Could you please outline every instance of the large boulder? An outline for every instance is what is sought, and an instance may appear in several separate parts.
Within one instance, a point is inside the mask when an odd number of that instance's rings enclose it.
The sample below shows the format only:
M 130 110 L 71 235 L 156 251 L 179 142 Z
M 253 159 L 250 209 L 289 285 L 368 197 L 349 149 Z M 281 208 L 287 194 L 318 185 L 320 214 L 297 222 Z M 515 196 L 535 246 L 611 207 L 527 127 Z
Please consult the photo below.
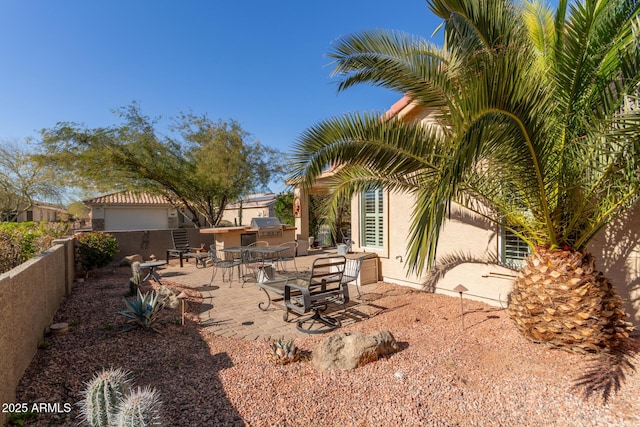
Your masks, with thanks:
M 323 371 L 336 369 L 345 370 L 351 370 L 376 360 L 380 357 L 395 353 L 400 349 L 392 334 L 388 331 L 380 331 L 374 334 L 368 335 L 358 332 L 348 333 L 341 333 L 330 336 L 315 348 L 313 352 L 312 362 L 316 369 Z

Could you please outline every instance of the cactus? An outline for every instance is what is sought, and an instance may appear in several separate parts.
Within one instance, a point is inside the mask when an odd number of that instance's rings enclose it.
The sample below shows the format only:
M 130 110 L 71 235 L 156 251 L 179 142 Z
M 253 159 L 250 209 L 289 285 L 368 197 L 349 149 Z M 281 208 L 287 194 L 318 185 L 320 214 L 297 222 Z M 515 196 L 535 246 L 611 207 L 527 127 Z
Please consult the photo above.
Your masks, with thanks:
M 291 339 L 285 342 L 283 338 L 278 339 L 278 340 L 271 343 L 271 353 L 268 354 L 268 358 L 274 363 L 279 364 L 286 364 L 291 362 L 295 362 L 299 360 L 300 354 L 299 349 L 295 345 Z
M 132 276 L 129 280 L 129 296 L 135 296 L 139 290 L 142 282 L 142 278 L 140 266 L 140 262 L 136 261 L 131 264 L 132 270 Z
M 141 389 L 138 387 L 137 391 L 133 391 L 120 402 L 115 421 L 113 425 L 117 427 L 136 427 L 161 426 L 161 409 L 162 405 L 157 391 L 148 387 Z
M 86 397 L 79 404 L 81 408 L 81 416 L 91 427 L 98 427 L 111 426 L 115 418 L 119 405 L 125 394 L 129 391 L 130 385 L 127 377 L 128 373 L 118 368 L 119 369 L 106 369 L 95 375 L 93 379 L 87 383 L 87 388 L 81 393 Z

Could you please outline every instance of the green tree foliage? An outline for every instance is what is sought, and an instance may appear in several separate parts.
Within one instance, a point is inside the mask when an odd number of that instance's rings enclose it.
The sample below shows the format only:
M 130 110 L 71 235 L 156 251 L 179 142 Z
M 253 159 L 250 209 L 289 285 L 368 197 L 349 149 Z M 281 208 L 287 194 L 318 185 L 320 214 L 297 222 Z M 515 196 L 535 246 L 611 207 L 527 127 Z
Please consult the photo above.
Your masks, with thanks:
M 55 168 L 40 164 L 34 160 L 32 153 L 25 148 L 29 145 L 27 140 L 25 144 L 19 145 L 12 143 L 3 143 L 0 147 L 0 221 L 30 209 L 36 200 L 60 200 L 62 187 L 58 185 Z
M 317 236 L 319 226 L 327 222 L 325 205 L 329 197 L 318 195 L 310 195 L 308 200 L 309 206 L 309 229 L 312 236 Z M 346 232 L 350 227 L 350 200 L 344 200 L 338 207 L 336 218 L 331 224 L 332 236 L 334 242 L 341 242 Z M 274 207 L 275 213 L 281 222 L 295 226 L 295 218 L 293 212 L 293 204 L 294 196 L 293 192 L 288 192 L 277 195 Z
M 625 367 L 633 366 L 625 352 L 632 351 L 628 338 L 633 330 L 620 298 L 607 278 L 595 266 L 595 258 L 586 252 L 588 243 L 607 225 L 639 200 L 640 194 L 640 110 L 637 106 L 640 83 L 640 3 L 636 0 L 560 0 L 554 12 L 539 0 L 518 2 L 507 0 L 426 0 L 432 12 L 443 19 L 445 47 L 437 47 L 423 39 L 400 32 L 368 31 L 340 38 L 331 51 L 340 91 L 364 82 L 398 91 L 411 103 L 413 121 L 391 116 L 381 121 L 381 113 L 349 115 L 328 119 L 308 129 L 295 144 L 293 179 L 310 186 L 328 164 L 341 165 L 334 178 L 329 218 L 336 218 L 340 201 L 358 192 L 379 187 L 412 195 L 415 201 L 408 238 L 407 267 L 419 275 L 434 264 L 440 233 L 454 202 L 505 227 L 528 243 L 532 250 L 510 293 L 509 313 L 518 329 L 531 340 L 577 352 L 599 353 L 605 361 L 586 378 L 590 390 L 602 390 L 604 397 L 623 380 Z
M 76 220 L 88 220 L 89 216 L 90 209 L 83 203 L 79 201 L 70 203 L 67 209 L 71 221 Z
M 295 219 L 293 213 L 293 204 L 294 196 L 293 192 L 287 192 L 285 193 L 281 193 L 276 196 L 274 207 L 275 215 L 282 223 L 291 225 L 295 225 Z
M 42 145 L 44 153 L 38 159 L 45 164 L 56 164 L 65 170 L 68 182 L 103 191 L 125 189 L 144 191 L 164 195 L 178 208 L 190 212 L 196 226 L 217 225 L 221 219 L 225 205 L 258 186 L 264 185 L 282 174 L 282 154 L 257 142 L 249 142 L 250 136 L 235 120 L 213 122 L 205 115 L 183 114 L 174 118 L 170 136 L 161 136 L 156 128 L 157 123 L 142 114 L 136 103 L 117 112 L 123 123 L 112 127 L 89 129 L 73 123 L 60 123 L 55 128 L 42 130 Z
M 9 270 L 32 258 L 50 248 L 53 240 L 65 236 L 68 232 L 68 225 L 60 223 L 31 222 L 13 223 L 5 222 L 7 223 L 0 223 L 0 274 Z

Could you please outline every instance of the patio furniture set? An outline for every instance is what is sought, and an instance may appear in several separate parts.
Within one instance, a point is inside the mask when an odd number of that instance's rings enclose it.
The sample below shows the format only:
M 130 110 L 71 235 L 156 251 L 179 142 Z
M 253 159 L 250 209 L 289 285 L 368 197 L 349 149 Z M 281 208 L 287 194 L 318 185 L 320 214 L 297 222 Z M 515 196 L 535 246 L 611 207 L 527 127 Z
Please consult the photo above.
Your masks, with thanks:
M 233 285 L 234 271 L 238 271 L 238 280 L 243 288 L 246 282 L 252 282 L 265 293 L 267 300 L 257 304 L 260 310 L 267 311 L 272 304 L 284 309 L 283 320 L 288 321 L 290 312 L 302 316 L 311 312 L 310 316 L 299 318 L 296 323 L 297 330 L 308 333 L 322 333 L 330 331 L 340 326 L 340 320 L 322 314 L 331 303 L 338 304 L 346 308 L 349 298 L 348 283 L 357 278 L 360 264 L 359 259 L 348 259 L 343 255 L 332 255 L 315 259 L 309 271 L 299 271 L 295 261 L 297 242 L 289 242 L 276 246 L 269 246 L 267 242 L 258 241 L 246 246 L 238 246 L 221 248 L 211 245 L 208 251 L 203 248 L 194 251 L 189 244 L 186 231 L 179 229 L 172 232 L 174 247 L 167 250 L 167 260 L 171 258 L 179 258 L 181 268 L 185 259 L 194 258 L 197 269 L 212 266 L 211 284 L 220 269 L 222 273 L 222 281 Z M 141 264 L 140 267 L 150 270 L 144 280 L 151 278 L 160 284 L 160 278 L 155 270 L 158 266 L 166 264 L 166 260 Z M 293 262 L 293 270 L 288 270 L 285 265 L 289 262 Z

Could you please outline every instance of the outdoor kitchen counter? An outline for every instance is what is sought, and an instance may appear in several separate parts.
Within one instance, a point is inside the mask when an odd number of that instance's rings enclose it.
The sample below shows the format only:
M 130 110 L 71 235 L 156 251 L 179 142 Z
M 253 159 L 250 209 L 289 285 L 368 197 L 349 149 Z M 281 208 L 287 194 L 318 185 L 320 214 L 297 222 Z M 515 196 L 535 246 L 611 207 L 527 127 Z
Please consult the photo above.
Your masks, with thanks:
M 261 240 L 267 241 L 270 246 L 277 246 L 281 244 L 295 240 L 296 229 L 295 226 L 283 225 L 281 236 L 265 237 L 259 235 L 259 229 L 246 226 L 218 227 L 200 229 L 200 233 L 207 234 L 214 234 L 216 244 L 219 248 L 245 246 L 247 243 L 245 239 L 250 235 L 252 241 Z
M 258 233 L 259 229 L 252 228 L 249 226 L 231 226 L 229 227 L 224 227 L 202 228 L 200 229 L 200 233 L 207 234 L 215 234 L 226 233 L 239 232 Z M 295 230 L 295 226 L 285 225 L 283 227 L 283 231 L 291 230 Z
M 249 227 L 247 226 L 235 226 L 231 227 L 220 227 L 206 228 L 202 228 L 200 229 L 200 233 L 207 234 L 211 234 L 228 233 L 232 232 L 245 231 L 249 229 Z

